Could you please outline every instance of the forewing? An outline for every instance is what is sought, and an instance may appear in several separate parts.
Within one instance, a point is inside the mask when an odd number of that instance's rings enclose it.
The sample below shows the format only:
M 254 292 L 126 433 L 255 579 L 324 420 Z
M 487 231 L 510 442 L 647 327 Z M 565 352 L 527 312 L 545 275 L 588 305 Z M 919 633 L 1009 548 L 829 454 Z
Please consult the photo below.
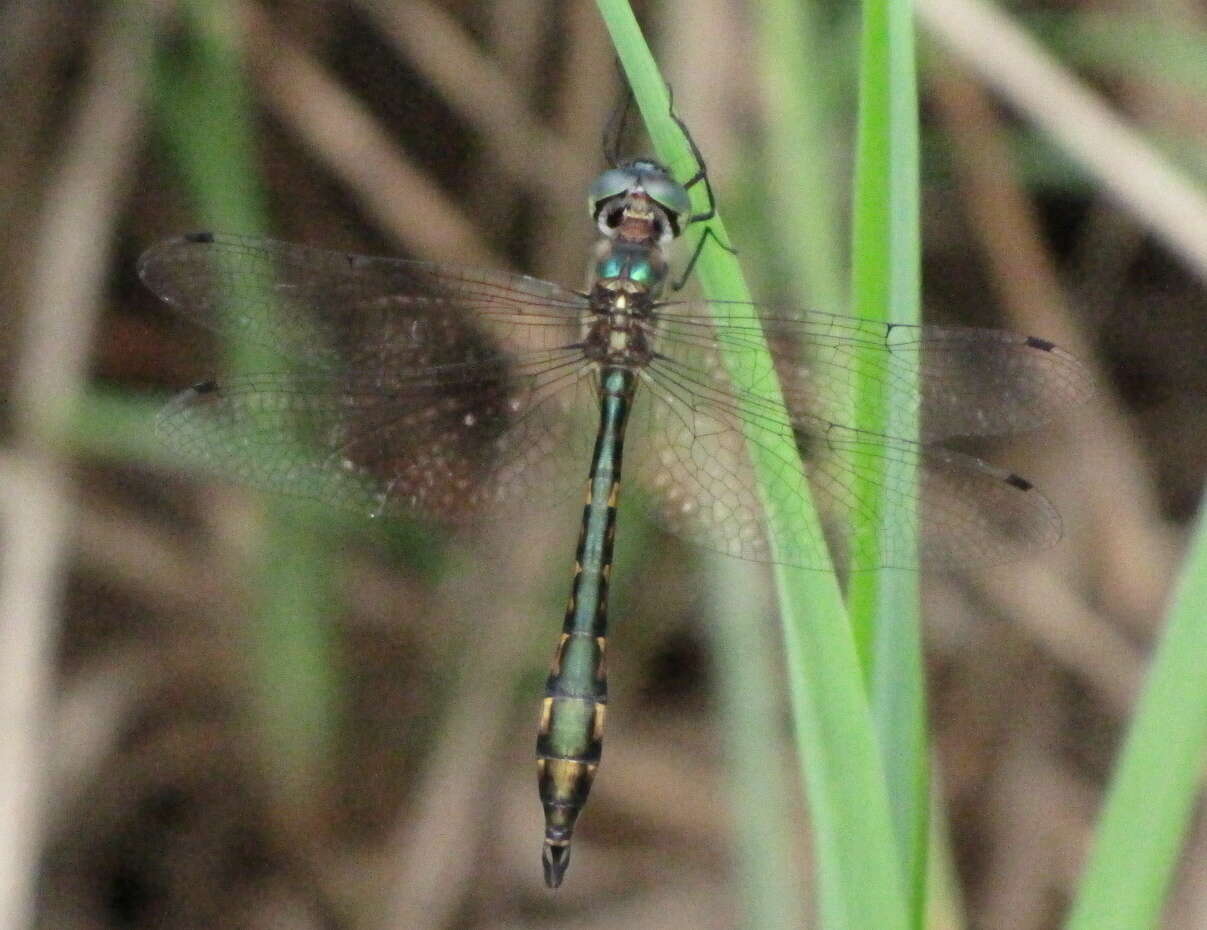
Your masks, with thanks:
M 814 312 L 785 313 L 781 308 L 702 301 L 668 303 L 660 309 L 660 341 L 668 355 L 681 350 L 689 354 L 697 347 L 720 347 L 743 383 L 754 384 L 775 377 L 791 410 L 801 418 L 846 425 L 855 423 L 855 378 L 863 377 L 892 393 L 894 414 L 900 423 L 918 422 L 919 438 L 927 443 L 950 437 L 1005 434 L 1030 429 L 1051 421 L 1059 412 L 1084 401 L 1093 392 L 1088 372 L 1073 356 L 1047 340 L 1005 331 L 964 327 L 898 325 Z M 714 308 L 730 321 L 716 324 Z
M 453 522 L 481 513 L 488 503 L 523 498 L 538 487 L 546 499 L 581 479 L 586 459 L 562 412 L 592 393 L 578 348 L 585 298 L 547 282 L 500 272 L 340 253 L 250 237 L 198 234 L 162 242 L 141 256 L 138 270 L 145 283 L 187 319 L 267 347 L 287 362 L 278 373 L 234 378 L 199 386 L 178 396 L 161 414 L 158 427 L 165 440 L 194 463 L 206 463 L 228 476 L 277 492 L 310 497 L 365 513 L 413 512 Z
M 239 334 L 287 359 L 312 367 L 341 371 L 348 367 L 403 370 L 460 362 L 474 363 L 501 352 L 540 352 L 554 349 L 574 339 L 586 299 L 548 282 L 502 272 L 335 252 L 259 238 L 203 233 L 167 240 L 146 251 L 138 262 L 139 274 L 148 287 L 188 319 L 223 332 Z

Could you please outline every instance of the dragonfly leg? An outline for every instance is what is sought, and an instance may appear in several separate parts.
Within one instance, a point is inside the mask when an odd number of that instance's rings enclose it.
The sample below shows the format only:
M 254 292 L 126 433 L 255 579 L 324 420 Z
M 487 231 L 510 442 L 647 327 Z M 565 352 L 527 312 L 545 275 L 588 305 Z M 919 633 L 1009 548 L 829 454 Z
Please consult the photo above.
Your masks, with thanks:
M 674 109 L 672 88 L 668 83 L 667 88 L 670 99 L 669 115 L 679 128 L 692 153 L 698 167 L 697 172 L 682 185 L 688 190 L 698 183 L 703 182 L 707 200 L 707 207 L 703 212 L 692 214 L 683 226 L 706 221 L 715 217 L 715 197 L 712 189 L 704 156 L 686 124 Z M 706 244 L 710 239 L 717 245 L 731 254 L 737 254 L 737 250 L 730 245 L 723 242 L 711 227 L 706 227 L 694 250 L 685 270 L 679 278 L 671 283 L 671 290 L 676 291 L 682 289 L 694 269 L 696 263 Z
M 704 248 L 706 243 L 711 240 L 726 251 L 736 255 L 736 250 L 722 242 L 711 227 L 706 227 L 696 246 L 684 271 L 678 278 L 669 284 L 673 291 L 681 290 L 690 276 L 698 259 Z

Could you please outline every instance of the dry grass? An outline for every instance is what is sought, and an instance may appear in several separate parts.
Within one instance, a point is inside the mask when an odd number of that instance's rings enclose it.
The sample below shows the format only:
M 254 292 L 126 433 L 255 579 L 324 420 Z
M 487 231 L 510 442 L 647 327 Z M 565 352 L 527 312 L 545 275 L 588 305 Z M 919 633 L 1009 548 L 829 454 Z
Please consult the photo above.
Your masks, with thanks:
M 156 122 L 152 72 L 142 66 L 178 27 L 167 4 L 151 3 L 133 27 L 114 5 L 34 1 L 0 13 L 0 83 L 6 115 L 0 152 L 0 362 L 7 398 L 0 469 L 0 614 L 5 632 L 4 790 L 15 812 L 0 819 L 0 929 L 126 927 L 732 927 L 739 923 L 724 762 L 711 694 L 708 564 L 630 519 L 620 542 L 608 752 L 565 887 L 553 896 L 539 884 L 539 813 L 530 758 L 536 702 L 568 574 L 575 508 L 536 513 L 502 531 L 425 548 L 402 535 L 339 526 L 329 556 L 335 722 L 327 750 L 287 786 L 264 753 L 245 619 L 257 606 L 250 559 L 263 514 L 245 492 L 195 487 L 137 457 L 61 441 L 72 397 L 97 395 L 147 403 L 209 372 L 214 359 L 137 284 L 132 262 L 146 245 L 199 224 Z M 1136 194 L 1038 157 L 1021 97 L 1008 110 L 967 61 L 930 48 L 923 84 L 930 169 L 925 172 L 926 308 L 931 318 L 1030 331 L 1069 346 L 1098 374 L 1099 395 L 1055 429 L 994 446 L 991 456 L 1033 477 L 1060 506 L 1067 538 L 1039 561 L 925 580 L 936 771 L 958 900 L 969 925 L 1027 930 L 1057 927 L 1073 890 L 1116 749 L 1139 687 L 1207 462 L 1203 267 L 1177 242 L 1207 241 L 1193 214 L 1153 216 L 1143 183 L 1161 185 L 1155 167 L 1130 161 Z M 581 195 L 600 163 L 599 132 L 617 96 L 618 74 L 591 4 L 331 2 L 239 3 L 260 162 L 276 237 L 341 248 L 510 268 L 577 286 L 591 238 Z M 768 232 L 753 194 L 760 108 L 747 29 L 730 4 L 666 4 L 648 20 L 669 61 L 678 104 L 705 149 L 743 261 L 756 264 Z M 1201 149 L 1207 110 L 1139 59 L 1134 67 L 1082 72 L 1129 132 L 1174 136 Z M 1204 924 L 1204 831 L 1195 825 L 1162 926 L 1191 930 Z M 1202 30 L 1198 10 L 1161 10 Z M 1082 10 L 1061 6 L 1074 29 Z

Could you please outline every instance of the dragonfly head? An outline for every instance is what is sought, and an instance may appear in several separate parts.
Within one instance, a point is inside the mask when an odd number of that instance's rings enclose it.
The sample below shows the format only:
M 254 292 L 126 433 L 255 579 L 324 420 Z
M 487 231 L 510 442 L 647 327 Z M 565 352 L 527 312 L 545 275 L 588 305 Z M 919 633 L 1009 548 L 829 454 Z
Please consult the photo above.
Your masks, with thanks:
M 662 245 L 681 234 L 685 218 L 691 214 L 690 197 L 685 187 L 674 180 L 664 166 L 650 159 L 638 159 L 623 163 L 604 172 L 592 183 L 588 197 L 589 210 L 603 236 L 614 239 L 623 236 L 627 222 L 635 221 L 652 230 L 654 238 Z

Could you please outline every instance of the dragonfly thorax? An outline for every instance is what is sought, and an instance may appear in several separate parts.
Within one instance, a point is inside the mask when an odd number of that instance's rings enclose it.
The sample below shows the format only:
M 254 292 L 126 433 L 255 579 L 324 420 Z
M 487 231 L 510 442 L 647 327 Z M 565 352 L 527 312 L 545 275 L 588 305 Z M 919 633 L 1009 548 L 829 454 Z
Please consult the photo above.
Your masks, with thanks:
M 623 241 L 601 240 L 597 246 L 593 278 L 595 290 L 602 282 L 622 282 L 647 291 L 655 298 L 660 294 L 668 271 L 667 261 L 661 249 L 654 245 L 636 244 Z M 607 290 L 615 290 L 614 286 L 609 285 Z
M 584 355 L 590 360 L 601 364 L 640 367 L 647 365 L 653 358 L 652 338 L 655 302 L 649 289 L 627 278 L 610 278 L 597 281 L 591 292 L 592 313 L 586 318 L 583 345 Z

